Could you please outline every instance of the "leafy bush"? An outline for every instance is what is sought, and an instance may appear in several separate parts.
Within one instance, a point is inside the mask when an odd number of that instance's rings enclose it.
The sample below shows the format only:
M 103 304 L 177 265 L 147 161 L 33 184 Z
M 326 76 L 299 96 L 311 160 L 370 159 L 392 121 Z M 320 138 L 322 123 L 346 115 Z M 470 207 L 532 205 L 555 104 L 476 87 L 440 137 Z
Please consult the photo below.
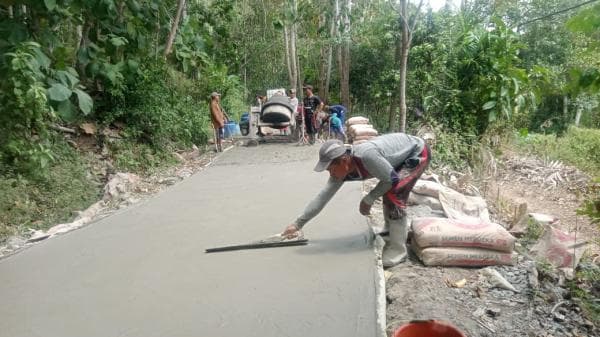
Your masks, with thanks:
M 46 123 L 55 117 L 49 103 L 44 85 L 45 76 L 44 71 L 48 66 L 47 57 L 41 52 L 39 44 L 32 42 L 27 42 L 19 45 L 12 51 L 1 55 L 0 69 L 3 79 L 0 83 L 0 165 L 10 166 L 15 170 L 21 172 L 32 172 L 45 168 L 53 158 L 47 141 L 48 131 Z
M 55 154 L 57 160 L 49 165 L 48 174 L 34 178 L 27 178 L 21 175 L 7 173 L 0 175 L 0 236 L 0 240 L 8 235 L 17 233 L 26 228 L 46 228 L 56 223 L 70 220 L 74 217 L 73 210 L 83 210 L 97 200 L 100 194 L 100 190 L 95 183 L 87 178 L 87 167 L 85 159 L 60 140 L 49 149 Z
M 205 127 L 209 121 L 207 104 L 203 98 L 203 94 L 194 83 L 168 68 L 166 64 L 160 61 L 150 61 L 140 68 L 140 73 L 135 80 L 128 84 L 124 98 L 113 111 L 103 113 L 97 117 L 104 123 L 122 122 L 125 126 L 125 134 L 130 139 L 160 147 L 173 142 L 188 145 L 193 143 L 198 144 L 206 143 L 207 137 Z
M 129 141 L 122 141 L 110 145 L 110 149 L 114 160 L 116 169 L 120 171 L 127 171 L 141 173 L 148 173 L 153 171 L 154 169 L 163 167 L 175 163 L 175 159 L 167 148 L 158 149 L 147 144 L 142 144 Z
M 415 130 L 408 132 L 422 136 L 422 130 L 428 130 L 435 134 L 435 143 L 431 145 L 432 159 L 431 165 L 434 169 L 444 166 L 448 166 L 453 169 L 460 170 L 464 169 L 469 165 L 473 151 L 473 144 L 476 140 L 475 136 L 456 132 L 442 125 L 435 122 L 429 122 L 425 127 L 421 126 L 417 127 L 419 131 Z
M 48 165 L 54 158 L 49 142 L 51 135 L 48 125 L 58 119 L 54 111 L 64 120 L 70 120 L 76 115 L 77 109 L 72 102 L 77 98 L 79 108 L 85 115 L 91 111 L 93 103 L 89 95 L 85 92 L 74 69 L 68 67 L 63 70 L 55 69 L 50 67 L 50 59 L 43 53 L 39 44 L 35 42 L 27 41 L 15 45 L 0 57 L 0 74 L 7 80 L 0 82 L 0 162 L 18 172 L 32 175 L 43 174 Z

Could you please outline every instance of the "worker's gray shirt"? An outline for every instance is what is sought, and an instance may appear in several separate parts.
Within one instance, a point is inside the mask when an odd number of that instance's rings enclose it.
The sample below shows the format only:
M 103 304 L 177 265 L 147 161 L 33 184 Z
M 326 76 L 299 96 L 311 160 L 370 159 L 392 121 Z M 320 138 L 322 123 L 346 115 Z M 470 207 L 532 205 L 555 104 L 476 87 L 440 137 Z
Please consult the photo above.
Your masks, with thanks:
M 401 166 L 408 158 L 417 157 L 422 151 L 425 145 L 424 141 L 420 138 L 401 133 L 396 133 L 380 136 L 361 144 L 353 146 L 351 152 L 352 156 L 359 159 L 364 167 L 371 176 L 360 176 L 358 180 L 362 180 L 373 177 L 380 180 L 372 191 L 362 199 L 366 203 L 372 205 L 376 199 L 382 196 L 392 188 L 392 180 L 397 168 Z M 300 228 L 301 228 L 310 220 L 318 214 L 341 187 L 345 180 L 340 180 L 330 177 L 325 186 L 311 202 L 306 207 L 304 211 L 293 223 Z

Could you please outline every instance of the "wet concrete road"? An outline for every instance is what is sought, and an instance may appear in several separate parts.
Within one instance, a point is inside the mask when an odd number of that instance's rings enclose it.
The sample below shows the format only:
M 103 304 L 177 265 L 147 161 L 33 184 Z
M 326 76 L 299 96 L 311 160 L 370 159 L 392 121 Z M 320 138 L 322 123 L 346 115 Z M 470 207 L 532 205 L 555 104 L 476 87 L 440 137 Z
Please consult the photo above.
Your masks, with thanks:
M 256 148 L 235 148 L 225 153 L 210 167 L 153 198 L 79 230 L 54 238 L 0 261 L 0 337 L 113 337 L 122 336 L 159 337 L 303 336 L 324 337 L 375 336 L 375 258 L 369 243 L 366 222 L 357 212 L 360 196 L 360 183 L 347 183 L 319 216 L 306 226 L 305 234 L 311 243 L 306 246 L 205 254 L 205 248 L 251 241 L 278 232 L 295 217 L 326 181 L 328 174 L 312 172 L 318 147 L 299 147 L 287 145 L 262 145 Z

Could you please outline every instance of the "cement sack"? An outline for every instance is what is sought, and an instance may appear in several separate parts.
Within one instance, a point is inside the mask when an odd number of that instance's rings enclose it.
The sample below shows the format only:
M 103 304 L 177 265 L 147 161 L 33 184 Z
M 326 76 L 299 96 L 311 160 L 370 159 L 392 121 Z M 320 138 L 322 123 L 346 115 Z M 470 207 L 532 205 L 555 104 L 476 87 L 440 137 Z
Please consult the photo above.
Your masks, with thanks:
M 377 130 L 371 127 L 368 127 L 360 125 L 354 125 L 350 127 L 350 134 L 354 137 L 360 137 L 377 136 L 378 134 Z
M 356 136 L 358 137 L 354 137 L 353 140 L 358 141 L 365 140 L 369 140 L 374 138 L 374 136 Z
M 375 130 L 372 124 L 355 124 L 355 125 L 351 125 L 348 127 L 349 133 L 354 134 L 360 129 L 368 129 Z
M 413 244 L 412 247 L 419 258 L 426 266 L 462 266 L 479 267 L 495 265 L 513 265 L 517 263 L 517 253 L 509 253 L 483 249 L 477 248 L 451 248 L 442 247 L 420 248 Z
M 369 140 L 356 140 L 358 141 L 353 141 L 352 144 L 354 145 L 358 145 L 366 142 Z
M 428 196 L 433 197 L 437 199 L 439 198 L 439 191 L 446 188 L 446 187 L 436 182 L 428 180 L 419 179 L 416 183 L 412 191 L 419 194 Z
M 424 205 L 428 206 L 433 210 L 443 210 L 443 208 L 439 200 L 438 199 L 433 197 L 412 192 L 409 194 L 408 203 L 410 205 Z
M 412 221 L 413 238 L 419 246 L 424 248 L 431 247 L 470 247 L 490 249 L 509 253 L 513 251 L 516 239 L 504 228 L 498 224 L 473 220 L 466 221 L 442 218 L 426 217 L 428 218 L 417 218 Z
M 354 136 L 358 138 L 359 137 L 374 137 L 378 135 L 378 132 L 374 129 L 368 129 L 364 128 L 366 129 L 359 129 L 359 130 L 355 132 Z
M 547 226 L 539 241 L 532 247 L 531 251 L 533 255 L 540 260 L 544 260 L 559 268 L 575 268 L 578 264 L 587 246 L 587 241 L 581 238 L 576 239 L 575 235 L 567 233 L 551 226 Z
M 347 120 L 346 123 L 348 125 L 365 124 L 369 124 L 369 119 L 365 117 L 359 116 L 355 116 L 357 117 L 352 117 Z
M 439 190 L 439 199 L 448 218 L 467 221 L 473 218 L 479 219 L 483 222 L 490 222 L 489 212 L 488 211 L 486 202 L 482 197 L 466 196 L 449 188 Z

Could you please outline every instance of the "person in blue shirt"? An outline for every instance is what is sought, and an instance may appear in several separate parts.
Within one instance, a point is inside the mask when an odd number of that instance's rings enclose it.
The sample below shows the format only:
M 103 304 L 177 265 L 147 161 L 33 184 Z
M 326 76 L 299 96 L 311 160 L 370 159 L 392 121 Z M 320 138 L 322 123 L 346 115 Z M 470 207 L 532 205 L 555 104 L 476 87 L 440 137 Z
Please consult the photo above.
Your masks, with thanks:
M 330 106 L 326 105 L 324 108 L 324 110 L 329 112 L 330 114 L 337 113 L 338 118 L 341 120 L 341 124 L 343 125 L 345 121 L 345 117 L 347 109 L 342 105 L 334 105 Z
M 329 120 L 330 126 L 332 131 L 335 138 L 340 140 L 344 142 L 345 140 L 345 134 L 343 129 L 343 125 L 341 120 L 338 116 L 338 114 L 334 112 L 330 115 Z

